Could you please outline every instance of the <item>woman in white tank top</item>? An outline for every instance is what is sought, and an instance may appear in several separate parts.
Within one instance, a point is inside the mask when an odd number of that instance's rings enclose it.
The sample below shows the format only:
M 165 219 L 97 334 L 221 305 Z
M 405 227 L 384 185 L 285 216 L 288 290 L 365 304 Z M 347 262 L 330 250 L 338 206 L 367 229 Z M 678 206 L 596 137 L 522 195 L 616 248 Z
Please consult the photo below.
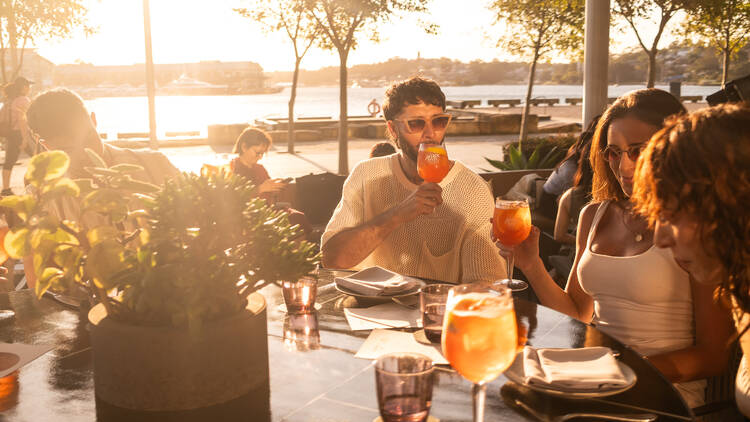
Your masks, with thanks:
M 719 297 L 730 297 L 743 356 L 736 378 L 735 397 L 738 408 L 746 417 L 750 417 L 750 366 L 747 359 L 750 354 L 750 334 L 745 333 L 750 323 L 750 108 L 735 105 L 724 105 L 698 111 L 667 124 L 666 128 L 654 137 L 639 161 L 633 199 L 639 212 L 648 216 L 655 226 L 655 244 L 672 252 L 679 265 L 688 271 L 695 280 L 713 286 L 719 285 Z
M 713 303 L 709 287 L 691 281 L 686 272 L 676 265 L 670 251 L 654 247 L 654 232 L 649 227 L 648 221 L 633 212 L 628 198 L 632 194 L 636 161 L 641 150 L 662 126 L 664 119 L 671 115 L 685 113 L 684 107 L 670 93 L 655 89 L 644 89 L 625 94 L 607 109 L 600 119 L 593 138 L 590 157 L 594 171 L 592 202 L 583 209 L 579 218 L 576 255 L 565 291 L 558 287 L 547 272 L 539 256 L 538 244 L 539 230 L 534 227 L 528 239 L 514 248 L 516 266 L 523 271 L 542 304 L 592 324 L 642 354 L 670 380 L 676 384 L 689 406 L 695 407 L 704 403 L 705 378 L 722 372 L 726 366 L 731 325 L 728 311 Z

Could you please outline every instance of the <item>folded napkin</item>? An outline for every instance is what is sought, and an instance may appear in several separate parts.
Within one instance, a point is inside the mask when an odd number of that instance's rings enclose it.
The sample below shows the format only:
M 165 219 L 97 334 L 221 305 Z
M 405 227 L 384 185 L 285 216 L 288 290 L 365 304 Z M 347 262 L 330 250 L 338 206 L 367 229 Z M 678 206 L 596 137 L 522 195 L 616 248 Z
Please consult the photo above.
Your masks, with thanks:
M 592 347 L 576 349 L 536 349 L 527 346 L 524 350 L 524 360 L 523 364 L 526 383 L 573 390 L 591 390 L 608 389 L 626 386 L 628 382 L 610 349 L 606 347 Z
M 377 266 L 368 268 L 346 277 L 336 277 L 335 280 L 337 285 L 359 294 L 366 295 L 375 296 L 379 295 L 384 296 L 392 295 L 407 291 L 413 287 L 417 281 L 400 275 Z
M 390 301 L 388 303 L 364 308 L 344 308 L 345 316 L 350 327 L 353 331 L 360 330 L 371 330 L 377 328 L 398 328 L 419 327 L 417 320 L 421 317 L 421 312 L 417 309 L 410 309 Z

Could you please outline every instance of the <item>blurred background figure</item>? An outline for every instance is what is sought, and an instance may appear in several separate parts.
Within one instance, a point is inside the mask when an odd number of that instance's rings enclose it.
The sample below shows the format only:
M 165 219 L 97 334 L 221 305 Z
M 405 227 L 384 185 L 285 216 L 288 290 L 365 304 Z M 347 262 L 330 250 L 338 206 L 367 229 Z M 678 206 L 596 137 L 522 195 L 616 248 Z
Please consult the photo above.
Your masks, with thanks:
M 274 204 L 288 213 L 290 223 L 299 225 L 307 238 L 312 234 L 312 227 L 304 213 L 291 208 L 289 203 L 280 202 L 279 197 L 288 186 L 291 179 L 272 179 L 263 165 L 258 162 L 268 151 L 272 144 L 272 137 L 263 130 L 248 126 L 237 139 L 233 151 L 238 156 L 229 163 L 230 171 L 251 181 L 258 188 L 258 195 L 269 203 Z
M 396 153 L 396 149 L 390 142 L 382 141 L 384 142 L 379 142 L 373 145 L 370 151 L 369 156 L 370 158 L 386 156 Z
M 574 144 L 570 146 L 565 156 L 557 166 L 544 184 L 542 195 L 540 200 L 539 211 L 545 216 L 555 221 L 558 208 L 558 202 L 562 195 L 569 189 L 573 187 L 583 150 L 586 145 L 590 143 L 598 121 L 601 115 L 594 117 L 586 129 L 581 134 Z
M 32 142 L 26 118 L 26 112 L 31 102 L 29 96 L 31 81 L 23 77 L 18 77 L 11 83 L 5 86 L 3 92 L 4 96 L 2 113 L 0 117 L 1 125 L 6 127 L 2 129 L 6 136 L 5 158 L 2 173 L 2 195 L 13 195 L 10 185 L 11 172 L 18 159 L 22 147 L 26 146 L 29 152 Z

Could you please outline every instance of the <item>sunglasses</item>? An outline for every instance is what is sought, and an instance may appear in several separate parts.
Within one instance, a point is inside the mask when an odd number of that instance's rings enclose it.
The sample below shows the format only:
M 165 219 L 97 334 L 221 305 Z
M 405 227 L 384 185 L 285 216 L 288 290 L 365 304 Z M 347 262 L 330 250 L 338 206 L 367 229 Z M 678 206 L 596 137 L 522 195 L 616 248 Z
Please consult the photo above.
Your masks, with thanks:
M 627 153 L 629 160 L 635 162 L 646 145 L 644 142 L 640 144 L 636 144 L 629 147 L 624 151 L 612 145 L 608 145 L 604 150 L 604 155 L 607 160 L 611 163 L 618 163 L 621 159 L 623 152 Z
M 422 118 L 398 119 L 392 119 L 404 123 L 407 129 L 407 133 L 411 134 L 421 132 L 426 128 L 428 121 L 434 131 L 444 131 L 447 127 L 451 120 L 452 115 L 448 114 L 435 115 L 429 120 Z

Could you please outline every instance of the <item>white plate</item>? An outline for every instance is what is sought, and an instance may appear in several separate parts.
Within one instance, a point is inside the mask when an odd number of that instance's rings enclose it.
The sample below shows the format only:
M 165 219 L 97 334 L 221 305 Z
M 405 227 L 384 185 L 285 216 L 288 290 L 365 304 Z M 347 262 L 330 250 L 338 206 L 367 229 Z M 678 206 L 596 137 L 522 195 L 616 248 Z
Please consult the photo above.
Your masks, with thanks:
M 517 354 L 513 364 L 503 373 L 508 379 L 518 384 L 523 385 L 532 390 L 553 395 L 561 396 L 569 398 L 587 398 L 611 396 L 625 391 L 631 388 L 637 382 L 637 377 L 633 370 L 621 361 L 617 360 L 620 369 L 625 377 L 627 384 L 619 387 L 612 387 L 604 389 L 573 389 L 534 384 L 528 384 L 524 381 L 525 376 L 523 364 L 523 350 Z
M 413 287 L 407 290 L 399 292 L 395 294 L 391 295 L 370 295 L 358 293 L 344 287 L 338 285 L 338 283 L 334 283 L 336 290 L 342 293 L 356 297 L 370 299 L 385 299 L 389 300 L 395 298 L 413 295 L 419 293 L 420 289 L 427 284 L 423 281 L 415 278 L 411 278 L 416 282 Z

